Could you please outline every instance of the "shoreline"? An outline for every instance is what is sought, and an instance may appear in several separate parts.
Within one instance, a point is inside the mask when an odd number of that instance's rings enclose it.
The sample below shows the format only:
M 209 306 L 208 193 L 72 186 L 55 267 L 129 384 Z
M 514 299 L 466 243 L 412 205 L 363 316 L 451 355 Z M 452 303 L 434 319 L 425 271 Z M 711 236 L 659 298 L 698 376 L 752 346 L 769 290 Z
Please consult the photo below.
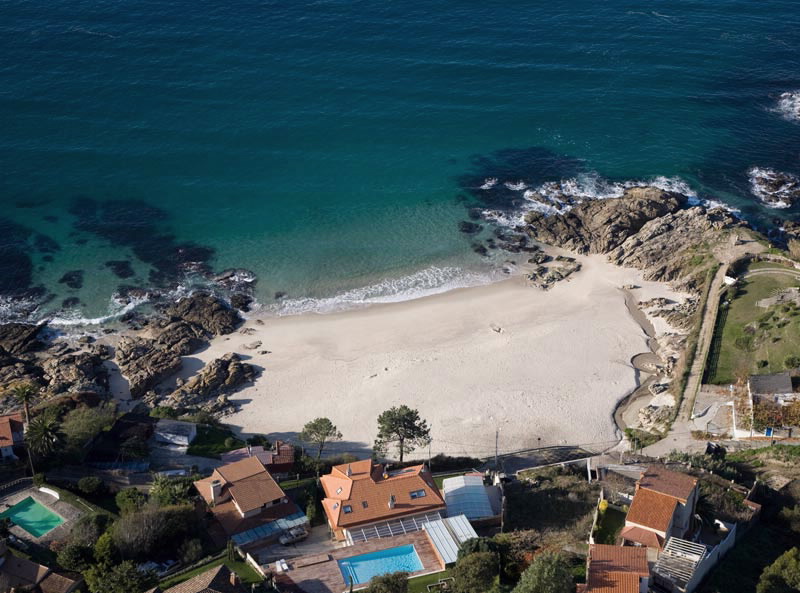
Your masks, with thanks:
M 406 404 L 419 410 L 432 428 L 431 454 L 481 456 L 494 453 L 495 429 L 500 429 L 500 450 L 507 452 L 543 445 L 570 444 L 617 444 L 622 437 L 614 420 L 615 409 L 639 387 L 638 372 L 631 363 L 634 357 L 649 350 L 647 334 L 627 308 L 620 287 L 636 283 L 641 300 L 662 296 L 681 298 L 664 283 L 643 282 L 639 271 L 609 264 L 603 256 L 581 256 L 582 271 L 544 291 L 528 286 L 522 272 L 492 284 L 463 288 L 396 303 L 380 303 L 336 313 L 281 316 L 251 314 L 237 333 L 214 338 L 206 349 L 184 358 L 184 369 L 161 385 L 170 388 L 178 378 L 186 379 L 211 360 L 233 351 L 262 371 L 257 380 L 228 397 L 240 409 L 222 420 L 243 434 L 262 433 L 274 438 L 295 438 L 304 423 L 318 416 L 329 416 L 345 437 L 329 451 L 367 454 L 374 438 L 377 414 L 394 405 Z

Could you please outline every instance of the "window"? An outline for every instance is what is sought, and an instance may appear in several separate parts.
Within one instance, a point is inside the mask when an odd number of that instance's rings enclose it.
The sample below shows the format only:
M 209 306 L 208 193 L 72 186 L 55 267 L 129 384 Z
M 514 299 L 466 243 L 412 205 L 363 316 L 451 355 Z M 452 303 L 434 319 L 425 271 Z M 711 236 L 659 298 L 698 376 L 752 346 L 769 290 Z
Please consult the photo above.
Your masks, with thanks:
M 348 514 L 352 512 L 352 506 L 348 505 L 344 505 L 343 508 L 343 512 L 346 514 Z
M 343 490 L 342 487 L 339 487 L 336 491 L 336 495 L 341 494 L 342 490 Z
M 425 497 L 427 492 L 423 489 L 419 489 L 421 490 L 417 490 L 410 492 L 410 495 L 411 499 L 415 499 Z
M 362 507 L 366 509 L 367 507 L 368 509 L 368 502 L 366 501 L 362 501 Z

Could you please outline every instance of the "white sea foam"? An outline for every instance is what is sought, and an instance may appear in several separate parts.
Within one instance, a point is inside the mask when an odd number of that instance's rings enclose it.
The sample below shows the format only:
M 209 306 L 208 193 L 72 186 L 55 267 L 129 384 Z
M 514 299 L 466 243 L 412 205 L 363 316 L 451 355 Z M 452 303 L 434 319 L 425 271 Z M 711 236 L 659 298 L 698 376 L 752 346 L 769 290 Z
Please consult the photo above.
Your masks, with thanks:
M 778 209 L 783 209 L 791 207 L 794 201 L 800 197 L 800 178 L 790 174 L 781 172 L 768 168 L 752 167 L 748 172 L 749 179 L 752 193 L 758 197 L 766 206 Z
M 263 307 L 263 311 L 279 316 L 296 315 L 306 313 L 331 313 L 358 308 L 372 304 L 402 302 L 442 293 L 455 289 L 488 284 L 495 279 L 493 274 L 489 273 L 482 274 L 451 266 L 445 267 L 432 266 L 409 275 L 396 278 L 388 278 L 376 283 L 343 292 L 335 296 L 323 298 L 305 298 L 287 299 L 273 305 Z
M 100 325 L 118 318 L 146 303 L 150 301 L 150 296 L 135 298 L 130 299 L 126 304 L 122 304 L 116 295 L 111 298 L 109 306 L 109 313 L 105 315 L 93 318 L 82 317 L 80 310 L 74 309 L 62 312 L 56 315 L 48 320 L 48 325 L 56 327 L 76 327 Z
M 496 185 L 499 179 L 495 178 L 488 178 L 483 181 L 485 182 L 480 186 L 481 191 L 482 190 L 486 190 L 490 189 Z
M 613 182 L 606 179 L 596 173 L 592 172 L 556 181 L 546 182 L 537 187 L 524 190 L 525 203 L 518 209 L 511 212 L 501 212 L 494 210 L 483 210 L 483 217 L 502 226 L 513 227 L 523 224 L 527 213 L 533 211 L 549 215 L 562 214 L 567 212 L 575 205 L 587 201 L 622 197 L 626 189 L 637 187 L 655 187 L 662 190 L 681 194 L 687 197 L 690 205 L 701 205 L 709 209 L 723 208 L 733 213 L 741 212 L 717 200 L 701 199 L 686 181 L 678 177 L 659 176 L 648 179 Z M 504 182 L 505 188 L 514 189 L 515 182 Z
M 785 92 L 779 96 L 775 110 L 788 120 L 800 122 L 800 90 L 799 91 Z
M 507 189 L 514 191 L 522 191 L 527 188 L 527 184 L 523 181 L 518 181 L 516 182 L 505 182 L 504 185 Z

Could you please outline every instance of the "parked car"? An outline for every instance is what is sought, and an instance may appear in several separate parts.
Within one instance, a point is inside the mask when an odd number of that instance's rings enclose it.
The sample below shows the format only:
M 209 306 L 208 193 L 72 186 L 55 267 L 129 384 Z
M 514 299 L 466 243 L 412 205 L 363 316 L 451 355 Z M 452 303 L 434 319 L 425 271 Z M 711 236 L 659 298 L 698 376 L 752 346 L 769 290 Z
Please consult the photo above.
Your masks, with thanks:
M 303 540 L 308 537 L 308 532 L 302 527 L 294 527 L 282 534 L 279 538 L 279 543 L 283 545 L 288 545 L 296 543 Z

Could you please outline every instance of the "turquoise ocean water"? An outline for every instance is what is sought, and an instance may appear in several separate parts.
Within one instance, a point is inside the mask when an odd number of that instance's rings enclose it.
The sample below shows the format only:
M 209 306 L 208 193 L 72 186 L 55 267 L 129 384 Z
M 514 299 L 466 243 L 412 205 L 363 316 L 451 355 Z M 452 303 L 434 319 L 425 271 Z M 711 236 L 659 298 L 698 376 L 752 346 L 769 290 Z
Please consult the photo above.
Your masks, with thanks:
M 781 93 L 800 91 L 800 12 L 796 1 L 687 1 L 413 2 L 319 1 L 211 3 L 141 0 L 116 1 L 6 0 L 0 11 L 0 314 L 5 317 L 99 318 L 121 307 L 112 296 L 136 288 L 187 286 L 199 270 L 205 275 L 235 266 L 257 274 L 256 295 L 262 306 L 288 311 L 328 310 L 363 301 L 403 298 L 487 279 L 507 256 L 479 257 L 459 228 L 486 178 L 535 186 L 548 181 L 573 180 L 583 193 L 604 193 L 610 182 L 658 178 L 731 206 L 763 229 L 778 228 L 777 218 L 797 218 L 798 208 L 765 209 L 749 189 L 748 169 L 758 166 L 800 174 L 800 123 L 780 108 Z

